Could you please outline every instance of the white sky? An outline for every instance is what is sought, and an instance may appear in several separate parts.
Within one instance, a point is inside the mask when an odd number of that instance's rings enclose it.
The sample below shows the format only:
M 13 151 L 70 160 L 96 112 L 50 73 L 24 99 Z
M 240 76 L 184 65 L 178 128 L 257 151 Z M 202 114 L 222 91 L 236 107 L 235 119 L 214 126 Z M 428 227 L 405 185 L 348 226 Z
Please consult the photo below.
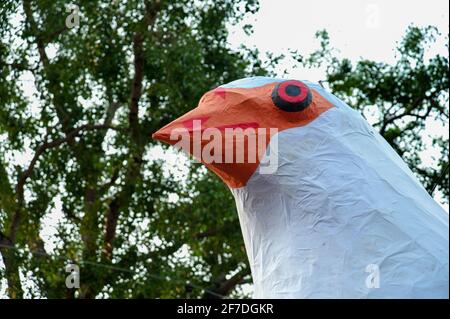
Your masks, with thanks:
M 331 44 L 339 50 L 343 56 L 355 60 L 361 57 L 368 59 L 389 62 L 394 62 L 394 49 L 398 40 L 403 36 L 408 25 L 413 24 L 420 26 L 432 25 L 437 27 L 444 35 L 448 32 L 449 8 L 449 0 L 430 0 L 425 2 L 417 0 L 327 0 L 304 1 L 286 0 L 260 0 L 260 9 L 257 14 L 249 18 L 240 25 L 233 28 L 229 39 L 233 47 L 238 47 L 241 43 L 250 47 L 255 46 L 262 52 L 284 53 L 288 49 L 297 49 L 301 54 L 306 54 L 317 48 L 318 44 L 314 36 L 317 30 L 326 29 L 330 36 Z M 291 70 L 290 75 L 294 78 L 307 78 L 312 81 L 322 80 L 324 74 L 315 70 L 306 74 L 304 70 Z M 239 27 L 246 23 L 254 25 L 254 33 L 248 38 Z M 445 48 L 441 40 L 440 52 L 445 54 Z

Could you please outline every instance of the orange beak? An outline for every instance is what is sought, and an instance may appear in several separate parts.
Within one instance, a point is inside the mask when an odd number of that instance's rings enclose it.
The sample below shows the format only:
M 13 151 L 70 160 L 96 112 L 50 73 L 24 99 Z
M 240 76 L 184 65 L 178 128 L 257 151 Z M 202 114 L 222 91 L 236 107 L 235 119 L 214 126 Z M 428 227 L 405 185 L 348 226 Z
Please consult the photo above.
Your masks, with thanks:
M 172 145 L 179 143 L 183 138 L 183 134 L 189 139 L 187 152 L 193 155 L 213 171 L 231 188 L 244 187 L 251 176 L 259 166 L 261 157 L 264 153 L 274 133 L 290 128 L 307 125 L 325 111 L 334 106 L 318 93 L 312 89 L 312 102 L 307 108 L 299 112 L 286 112 L 276 107 L 272 100 L 271 95 L 277 83 L 271 83 L 266 85 L 254 88 L 217 88 L 206 93 L 202 98 L 197 107 L 159 130 L 152 135 L 154 139 L 162 141 Z M 205 148 L 211 148 L 211 137 L 216 137 L 217 148 L 213 150 L 215 154 L 220 153 L 222 160 L 210 162 L 195 152 L 195 140 L 207 134 L 210 138 L 200 138 L 199 145 L 200 152 L 204 153 Z M 251 159 L 249 153 L 250 139 L 256 135 L 256 145 L 251 144 L 258 150 L 256 155 Z M 236 149 L 238 144 L 244 146 L 244 162 L 239 162 L 236 157 L 240 150 Z M 239 135 L 229 135 L 225 133 L 230 130 L 235 130 L 249 132 L 249 134 Z M 212 129 L 216 132 L 222 132 L 221 137 L 211 135 Z M 232 160 L 225 158 L 231 152 Z

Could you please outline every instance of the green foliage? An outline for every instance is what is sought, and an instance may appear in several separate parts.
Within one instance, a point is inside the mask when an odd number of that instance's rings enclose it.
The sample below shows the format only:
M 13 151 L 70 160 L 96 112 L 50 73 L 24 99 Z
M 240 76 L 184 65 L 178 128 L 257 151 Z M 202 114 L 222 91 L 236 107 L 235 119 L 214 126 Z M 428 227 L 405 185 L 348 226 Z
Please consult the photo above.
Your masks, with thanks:
M 222 83 L 253 74 L 263 74 L 257 59 L 243 58 L 246 53 L 233 52 L 227 46 L 227 23 L 236 23 L 259 8 L 256 1 L 100 1 L 78 1 L 80 25 L 69 29 L 65 23 L 69 1 L 25 0 L 2 3 L 0 31 L 0 137 L 0 245 L 5 268 L 1 277 L 8 279 L 9 297 L 33 296 L 60 298 L 127 297 L 199 297 L 204 295 L 203 287 L 213 287 L 218 282 L 226 282 L 226 276 L 242 270 L 242 277 L 249 276 L 234 206 L 229 194 L 218 181 L 203 173 L 187 185 L 183 181 L 176 182 L 171 172 L 165 177 L 161 162 L 147 159 L 155 151 L 151 134 L 163 125 L 192 108 L 204 92 Z M 81 288 L 76 293 L 65 288 L 65 264 L 73 261 L 81 266 Z M 11 161 L 14 152 L 30 150 L 33 157 L 44 146 L 31 170 L 27 164 L 16 165 Z M 203 240 L 194 235 L 224 224 L 225 228 Z M 54 226 L 53 243 L 44 244 L 43 234 Z M 17 280 L 20 271 L 35 288 L 24 290 L 25 284 Z M 202 207 L 213 186 L 218 190 L 209 206 Z M 53 226 L 47 224 L 51 211 L 61 212 Z M 167 199 L 177 193 L 181 201 L 174 203 Z M 65 140 L 55 146 L 52 141 Z

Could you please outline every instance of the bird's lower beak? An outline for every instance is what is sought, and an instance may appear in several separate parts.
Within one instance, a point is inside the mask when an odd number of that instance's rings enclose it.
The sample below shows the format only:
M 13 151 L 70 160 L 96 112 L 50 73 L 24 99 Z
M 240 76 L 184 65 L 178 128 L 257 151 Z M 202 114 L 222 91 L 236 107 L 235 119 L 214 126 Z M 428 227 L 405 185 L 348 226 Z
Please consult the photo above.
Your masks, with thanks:
M 152 137 L 153 139 L 165 142 L 169 141 L 168 140 L 168 136 L 169 136 L 167 131 L 162 128 L 156 132 L 152 134 Z

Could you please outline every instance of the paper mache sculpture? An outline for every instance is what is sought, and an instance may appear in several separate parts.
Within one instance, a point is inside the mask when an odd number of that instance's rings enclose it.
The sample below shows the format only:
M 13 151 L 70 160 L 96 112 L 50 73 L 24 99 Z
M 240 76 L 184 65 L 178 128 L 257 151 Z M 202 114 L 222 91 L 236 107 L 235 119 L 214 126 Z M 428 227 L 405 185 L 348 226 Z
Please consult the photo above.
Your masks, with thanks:
M 227 184 L 234 195 L 253 280 L 255 298 L 449 298 L 449 216 L 430 196 L 400 157 L 374 128 L 356 111 L 319 85 L 306 81 L 286 80 L 263 77 L 251 77 L 228 83 L 206 93 L 194 109 L 153 134 L 153 138 L 175 145 L 187 137 L 188 141 L 182 147 L 201 161 Z M 256 141 L 257 155 L 251 154 L 252 138 Z M 236 159 L 243 151 L 244 161 Z

